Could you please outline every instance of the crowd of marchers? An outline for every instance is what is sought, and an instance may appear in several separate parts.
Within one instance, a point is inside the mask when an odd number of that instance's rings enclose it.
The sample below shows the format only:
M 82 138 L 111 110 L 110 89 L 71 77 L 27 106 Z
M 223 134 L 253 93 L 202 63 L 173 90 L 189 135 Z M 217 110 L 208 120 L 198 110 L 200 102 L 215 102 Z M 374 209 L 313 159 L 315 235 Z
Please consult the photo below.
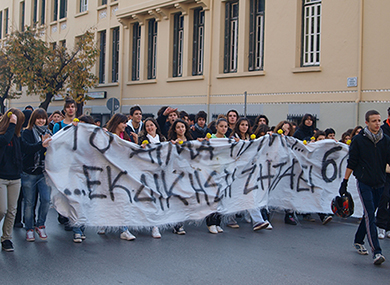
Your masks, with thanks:
M 3 251 L 13 251 L 12 235 L 13 227 L 24 227 L 26 231 L 26 240 L 33 243 L 36 235 L 43 240 L 48 239 L 45 224 L 50 204 L 51 189 L 46 183 L 44 174 L 45 170 L 44 164 L 46 149 L 50 143 L 52 135 L 71 124 L 87 123 L 96 125 L 124 140 L 138 144 L 142 147 L 151 144 L 167 141 L 181 144 L 191 140 L 211 140 L 215 138 L 230 138 L 236 140 L 250 140 L 275 133 L 284 136 L 291 136 L 301 140 L 305 144 L 327 139 L 336 140 L 336 133 L 332 127 L 321 130 L 315 128 L 315 118 L 310 114 L 305 114 L 298 125 L 294 122 L 284 120 L 271 127 L 267 115 L 259 114 L 254 121 L 242 116 L 235 110 L 230 110 L 225 114 L 221 114 L 214 120 L 207 124 L 207 113 L 201 110 L 196 114 L 189 114 L 183 110 L 179 112 L 175 107 L 163 106 L 157 113 L 157 118 L 149 117 L 144 119 L 141 107 L 137 105 L 130 108 L 129 115 L 115 113 L 103 127 L 100 120 L 87 115 L 76 118 L 76 102 L 70 98 L 66 98 L 63 110 L 54 111 L 49 117 L 44 109 L 28 106 L 22 111 L 12 108 L 1 116 L 0 123 L 0 221 L 4 219 L 1 241 Z M 364 237 L 369 227 L 368 240 L 372 245 L 373 226 L 379 239 L 390 238 L 390 221 L 389 200 L 390 174 L 386 174 L 379 199 L 375 199 L 374 209 L 379 208 L 374 219 L 371 213 L 365 213 L 374 224 L 364 224 Z M 243 219 L 252 225 L 254 231 L 273 228 L 270 222 L 270 214 L 268 209 L 250 209 L 242 214 Z M 377 136 L 370 126 L 370 116 L 366 117 L 366 127 L 356 126 L 345 131 L 338 142 L 350 145 L 354 151 L 360 136 Z M 84 227 L 72 227 L 68 218 L 58 214 L 58 221 L 69 231 L 73 231 L 73 241 L 79 243 L 85 240 Z M 216 212 L 206 217 L 206 224 L 210 233 L 215 234 L 223 232 L 221 215 Z M 388 117 L 377 131 L 390 140 L 390 108 L 388 108 Z M 297 213 L 286 210 L 284 220 L 286 224 L 297 225 Z M 120 239 L 132 240 L 136 238 L 124 224 L 120 229 Z M 226 217 L 226 227 L 239 228 L 236 215 Z M 332 220 L 332 215 L 324 213 L 316 213 L 324 226 Z M 174 234 L 185 235 L 184 224 L 178 224 L 172 228 Z M 361 239 L 354 246 L 360 254 L 368 254 Z M 153 238 L 161 238 L 159 227 L 153 226 L 151 230 Z M 315 222 L 312 213 L 300 213 L 302 219 Z M 343 183 L 341 189 L 345 189 L 349 173 Z M 100 228 L 97 234 L 105 234 L 105 228 Z M 340 189 L 340 195 L 345 194 Z M 390 173 L 390 166 L 386 169 Z

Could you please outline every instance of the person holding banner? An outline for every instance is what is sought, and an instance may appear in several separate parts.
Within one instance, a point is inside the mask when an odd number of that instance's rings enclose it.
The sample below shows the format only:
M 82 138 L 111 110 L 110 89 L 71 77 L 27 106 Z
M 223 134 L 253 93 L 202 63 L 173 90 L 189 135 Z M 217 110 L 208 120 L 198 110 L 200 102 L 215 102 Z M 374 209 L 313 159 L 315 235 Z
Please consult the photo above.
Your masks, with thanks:
M 250 136 L 249 132 L 250 128 L 250 123 L 248 119 L 244 117 L 241 117 L 237 122 L 234 129 L 233 137 L 237 140 L 244 140 L 248 141 L 250 140 Z M 272 229 L 272 227 L 269 222 L 264 220 L 264 218 L 260 209 L 251 209 L 249 210 L 248 210 L 250 217 L 251 218 L 253 227 L 253 231 L 257 231 L 263 229 L 269 228 Z M 235 220 L 231 220 L 229 224 L 227 225 L 234 228 L 231 223 L 236 221 Z
M 142 128 L 139 139 L 139 142 L 143 148 L 145 148 L 147 144 L 154 143 L 158 143 L 166 141 L 165 137 L 162 134 L 159 128 L 159 126 L 157 122 L 154 118 L 150 117 L 148 117 L 144 122 Z M 157 239 L 162 237 L 161 236 L 160 232 L 157 226 L 152 227 L 152 237 Z
M 109 120 L 107 124 L 107 128 L 108 132 L 110 132 L 127 141 L 131 141 L 129 136 L 125 130 L 127 125 L 127 118 L 124 114 L 117 113 Z M 126 226 L 122 226 L 120 230 L 121 231 L 120 238 L 124 240 L 129 240 L 127 241 L 135 240 L 136 238 L 128 229 Z M 102 231 L 99 232 L 102 233 Z
M 221 223 L 221 215 L 217 212 L 211 214 L 206 217 L 206 224 L 208 228 L 210 233 L 215 234 L 224 232 L 220 225 Z M 226 138 L 225 134 L 227 133 L 228 127 L 228 122 L 225 118 L 221 118 L 217 120 L 216 125 L 216 133 L 211 135 L 210 139 L 221 138 Z
M 390 164 L 390 137 L 384 134 L 381 128 L 381 118 L 379 113 L 375 110 L 370 110 L 365 115 L 365 119 L 366 127 L 357 135 L 353 139 L 349 149 L 349 155 L 347 167 L 344 178 L 339 190 L 341 196 L 347 192 L 347 185 L 349 177 L 353 173 L 357 180 L 357 187 L 363 206 L 364 214 L 357 231 L 355 235 L 354 246 L 358 253 L 367 256 L 368 252 L 364 245 L 364 239 L 367 233 L 367 238 L 373 253 L 374 265 L 381 265 L 385 260 L 379 242 L 375 219 L 375 212 L 378 206 L 384 187 L 386 180 L 386 164 Z
M 14 251 L 13 243 L 11 241 L 16 210 L 21 184 L 22 160 L 21 143 L 20 132 L 25 119 L 23 114 L 19 109 L 11 108 L 2 118 L 0 121 L 0 199 L 0 222 L 4 219 L 1 238 L 2 250 L 9 252 Z
M 66 97 L 65 100 L 63 109 L 65 114 L 65 115 L 64 119 L 56 123 L 53 128 L 53 134 L 57 133 L 59 130 L 73 123 L 73 121 L 76 117 L 77 107 L 76 101 L 70 97 Z M 64 224 L 64 229 L 67 231 L 72 231 L 73 228 L 69 225 L 69 219 L 59 214 L 58 215 L 58 220 L 60 224 Z
M 298 128 L 292 136 L 300 140 L 302 140 L 311 141 L 311 137 L 313 137 L 314 133 L 314 125 L 313 116 L 310 114 L 305 114 Z
M 193 139 L 190 133 L 190 128 L 189 126 L 184 120 L 180 119 L 176 119 L 172 124 L 168 132 L 168 140 L 172 142 L 174 144 L 179 143 L 177 144 L 182 144 L 185 142 Z M 173 231 L 173 233 L 180 235 L 185 235 L 186 233 L 184 229 L 184 225 L 182 223 L 178 223 L 180 224 L 175 225 Z

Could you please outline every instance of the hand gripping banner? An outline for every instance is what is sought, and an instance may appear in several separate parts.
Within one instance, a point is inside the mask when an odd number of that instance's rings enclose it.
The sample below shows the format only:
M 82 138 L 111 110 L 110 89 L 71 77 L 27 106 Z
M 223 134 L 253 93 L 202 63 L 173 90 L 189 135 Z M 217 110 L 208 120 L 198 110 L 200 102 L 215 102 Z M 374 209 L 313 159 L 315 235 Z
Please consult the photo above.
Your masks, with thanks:
M 348 149 L 346 145 L 330 140 L 325 140 L 305 145 L 300 140 L 275 134 L 250 141 L 236 141 L 227 139 L 214 139 L 173 144 L 169 142 L 158 144 L 149 144 L 144 148 L 124 140 L 95 126 L 81 123 L 76 126 L 65 127 L 54 136 L 47 151 L 46 160 L 46 172 L 49 183 L 52 187 L 52 199 L 56 210 L 77 225 L 118 227 L 126 225 L 132 227 L 144 227 L 173 224 L 185 221 L 202 219 L 211 213 L 218 212 L 224 215 L 250 209 L 267 207 L 279 209 L 289 209 L 302 213 L 331 213 L 330 202 L 336 196 L 346 168 Z M 355 199 L 357 198 L 356 189 L 350 181 L 350 187 Z M 362 210 L 357 210 L 359 216 Z

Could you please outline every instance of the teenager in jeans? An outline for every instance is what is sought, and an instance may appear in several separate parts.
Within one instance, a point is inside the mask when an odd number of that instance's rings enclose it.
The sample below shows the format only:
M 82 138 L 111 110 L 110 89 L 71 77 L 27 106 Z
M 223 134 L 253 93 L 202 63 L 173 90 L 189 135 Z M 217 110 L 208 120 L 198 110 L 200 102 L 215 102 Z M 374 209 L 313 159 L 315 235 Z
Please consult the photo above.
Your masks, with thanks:
M 20 110 L 11 108 L 0 121 L 0 222 L 4 219 L 1 238 L 2 250 L 9 252 L 14 251 L 12 240 L 11 242 L 15 216 L 16 212 L 17 202 L 21 185 L 22 159 L 20 133 L 24 120 L 24 115 Z
M 73 123 L 73 121 L 76 117 L 77 107 L 75 100 L 69 97 L 68 96 L 65 100 L 64 107 L 65 118 L 61 121 L 55 124 L 53 130 L 53 135 L 61 129 Z M 71 227 L 69 223 L 69 219 L 59 214 L 58 219 L 60 223 L 65 225 L 65 230 L 69 231 L 73 231 L 74 235 L 73 236 L 73 241 L 77 243 L 79 243 L 83 241 L 86 237 L 84 233 L 84 227 Z
M 366 235 L 372 251 L 375 265 L 379 265 L 385 261 L 379 242 L 375 220 L 375 212 L 378 206 L 384 187 L 386 180 L 386 164 L 390 164 L 390 138 L 384 134 L 381 128 L 381 120 L 380 115 L 375 109 L 367 112 L 365 116 L 366 126 L 359 134 L 354 137 L 350 146 L 348 162 L 345 177 L 342 183 L 339 191 L 341 196 L 346 193 L 348 180 L 352 172 L 357 180 L 357 186 L 360 198 L 363 204 L 364 214 L 357 231 L 355 235 L 354 246 L 358 253 L 367 256 L 368 252 L 364 245 L 364 239 Z
M 46 148 L 50 142 L 51 133 L 48 128 L 48 117 L 46 111 L 41 108 L 37 108 L 32 114 L 27 127 L 22 134 L 23 169 L 22 178 L 22 186 L 25 205 L 25 215 L 26 241 L 35 241 L 34 228 L 34 213 L 37 193 L 39 193 L 39 200 L 40 202 L 38 214 L 38 218 L 35 229 L 39 237 L 44 240 L 47 238 L 45 226 L 46 217 L 50 206 L 50 199 L 51 189 L 46 183 L 44 175 L 44 163 Z

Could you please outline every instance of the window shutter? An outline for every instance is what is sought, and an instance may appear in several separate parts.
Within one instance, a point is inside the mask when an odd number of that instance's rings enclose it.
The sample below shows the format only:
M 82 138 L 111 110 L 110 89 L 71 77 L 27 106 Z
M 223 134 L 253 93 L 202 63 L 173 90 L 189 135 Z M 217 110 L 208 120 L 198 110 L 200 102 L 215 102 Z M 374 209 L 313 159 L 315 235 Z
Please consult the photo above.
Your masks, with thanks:
M 198 37 L 199 19 L 200 9 L 196 9 L 195 11 L 194 9 L 194 16 L 193 35 L 193 48 L 192 67 L 192 76 L 197 75 L 197 69 L 198 49 Z
M 41 25 L 45 24 L 45 0 L 42 0 L 41 3 L 41 13 L 40 17 L 41 15 L 40 23 Z
M 254 62 L 255 44 L 255 36 L 254 32 L 255 22 L 255 12 L 256 6 L 255 8 L 256 2 L 255 0 L 251 0 L 250 3 L 250 14 L 249 33 L 249 47 L 248 64 L 248 68 L 250 71 L 254 70 Z
M 225 29 L 224 48 L 224 72 L 227 73 L 229 72 L 229 68 L 230 50 L 230 11 L 231 3 L 227 2 L 226 4 L 225 2 Z
M 178 73 L 177 74 L 178 56 L 178 31 L 179 27 L 180 13 L 178 13 L 174 15 L 174 29 L 173 34 L 174 38 L 173 47 L 173 70 L 172 75 L 173 77 L 177 77 Z
M 153 50 L 153 40 L 154 28 L 155 20 L 153 19 L 148 22 L 149 26 L 148 27 L 148 64 L 147 68 L 148 72 L 148 79 L 150 79 L 152 78 L 152 74 Z
M 138 35 L 139 23 L 135 23 L 133 26 L 133 41 L 132 60 L 132 79 L 133 81 L 136 80 L 137 66 L 137 39 Z

